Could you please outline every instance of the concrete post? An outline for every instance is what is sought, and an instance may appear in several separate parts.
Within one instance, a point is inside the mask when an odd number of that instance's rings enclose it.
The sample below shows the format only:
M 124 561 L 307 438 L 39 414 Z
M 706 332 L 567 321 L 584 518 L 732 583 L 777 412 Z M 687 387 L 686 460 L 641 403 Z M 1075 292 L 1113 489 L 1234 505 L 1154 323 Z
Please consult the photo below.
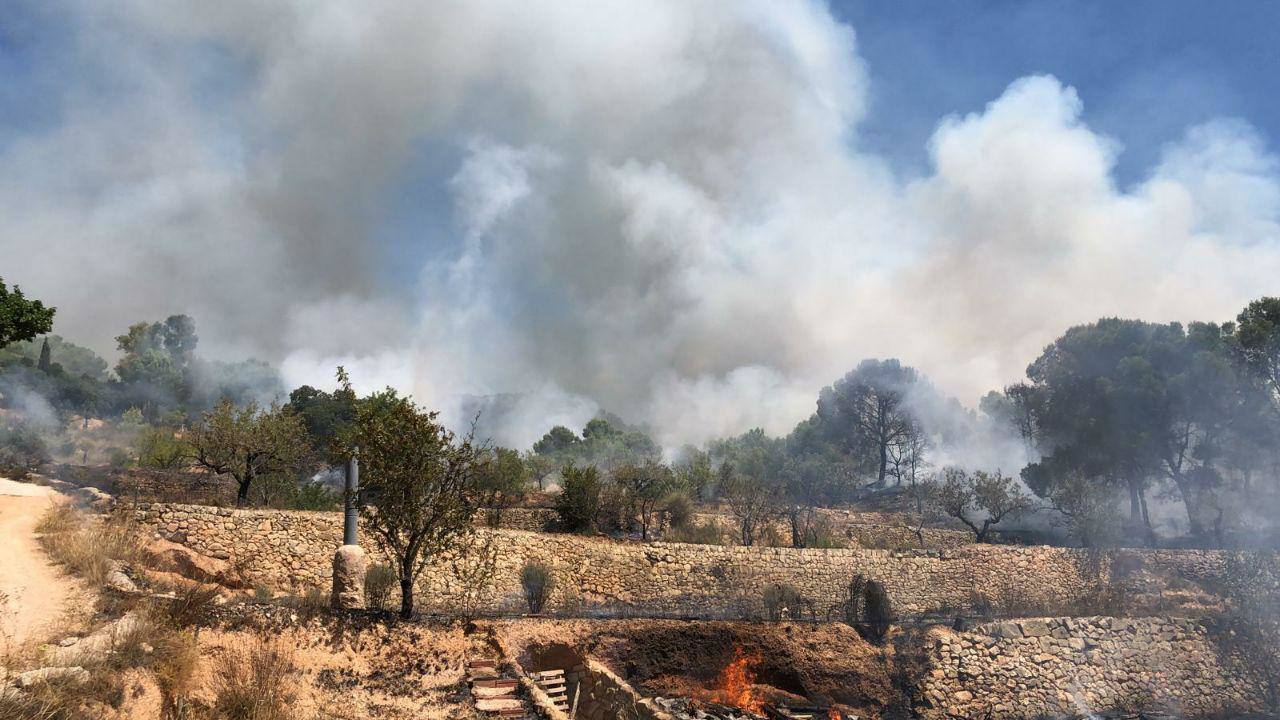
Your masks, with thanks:
M 364 584 L 367 563 L 364 551 L 358 544 L 359 475 L 358 448 L 346 465 L 344 488 L 344 502 L 345 506 L 343 544 L 335 553 L 333 564 L 333 584 L 331 602 L 334 609 L 360 609 L 365 607 Z

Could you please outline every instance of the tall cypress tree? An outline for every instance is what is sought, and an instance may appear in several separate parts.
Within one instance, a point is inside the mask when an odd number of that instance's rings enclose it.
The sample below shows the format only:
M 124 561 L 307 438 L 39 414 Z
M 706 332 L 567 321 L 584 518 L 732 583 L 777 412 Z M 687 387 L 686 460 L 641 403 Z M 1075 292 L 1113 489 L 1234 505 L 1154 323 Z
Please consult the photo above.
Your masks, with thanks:
M 48 338 L 43 339 L 38 362 L 38 369 L 46 374 L 50 372 L 51 364 L 51 351 Z

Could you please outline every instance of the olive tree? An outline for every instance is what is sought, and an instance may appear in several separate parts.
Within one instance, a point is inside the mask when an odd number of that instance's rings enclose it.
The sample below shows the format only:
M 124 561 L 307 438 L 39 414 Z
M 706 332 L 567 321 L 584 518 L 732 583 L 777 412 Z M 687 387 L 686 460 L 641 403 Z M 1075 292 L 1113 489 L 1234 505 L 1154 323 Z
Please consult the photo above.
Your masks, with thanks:
M 992 527 L 1007 518 L 1014 517 L 1031 509 L 1033 502 L 1029 495 L 1023 492 L 1015 480 L 998 472 L 992 473 L 978 471 L 971 474 L 959 468 L 951 467 L 944 469 L 941 482 L 934 494 L 933 500 L 941 512 L 959 520 L 973 531 L 977 542 L 985 542 Z
M 409 619 L 414 613 L 414 587 L 419 577 L 432 561 L 458 550 L 473 531 L 473 519 L 479 503 L 477 486 L 487 453 L 472 442 L 470 435 L 459 437 L 438 421 L 438 412 L 421 410 L 410 398 L 400 396 L 390 389 L 358 401 L 349 446 L 359 447 L 362 488 L 361 521 L 381 550 L 387 555 L 398 578 L 401 591 L 400 617 Z
M 215 474 L 232 476 L 237 483 L 237 505 L 247 504 L 252 483 L 259 477 L 274 474 L 293 474 L 300 470 L 310 448 L 310 441 L 301 419 L 290 411 L 275 404 L 263 409 L 255 402 L 250 402 L 238 408 L 225 398 L 212 410 L 204 413 L 201 421 L 190 432 L 190 442 L 194 450 L 193 462 Z

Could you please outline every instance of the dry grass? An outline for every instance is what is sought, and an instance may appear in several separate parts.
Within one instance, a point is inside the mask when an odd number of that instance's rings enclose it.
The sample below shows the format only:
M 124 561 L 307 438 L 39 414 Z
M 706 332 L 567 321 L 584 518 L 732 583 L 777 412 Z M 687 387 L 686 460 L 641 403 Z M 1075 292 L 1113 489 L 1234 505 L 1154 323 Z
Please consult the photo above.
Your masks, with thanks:
M 132 522 L 123 516 L 111 516 L 104 519 L 93 518 L 68 503 L 52 505 L 43 515 L 36 527 L 42 545 L 52 558 L 95 585 L 103 583 L 115 562 L 132 562 L 137 560 L 140 553 L 136 530 Z
M 214 713 L 221 720 L 292 720 L 296 717 L 294 707 L 298 699 L 293 677 L 297 671 L 292 651 L 280 641 L 261 637 L 247 647 L 232 649 L 221 659 L 216 672 Z

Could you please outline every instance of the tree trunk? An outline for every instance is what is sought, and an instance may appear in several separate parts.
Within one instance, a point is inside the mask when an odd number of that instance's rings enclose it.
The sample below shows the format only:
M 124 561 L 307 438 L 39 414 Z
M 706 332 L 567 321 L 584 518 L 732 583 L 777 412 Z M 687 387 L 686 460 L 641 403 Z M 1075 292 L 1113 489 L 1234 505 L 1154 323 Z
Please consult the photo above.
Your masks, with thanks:
M 792 547 L 797 548 L 804 547 L 804 541 L 803 534 L 800 527 L 800 511 L 797 507 L 792 507 L 789 516 L 792 538 Z
M 1151 524 L 1147 503 L 1145 497 L 1145 493 L 1142 488 L 1139 488 L 1138 495 L 1140 503 L 1143 525 L 1146 536 L 1147 545 L 1150 547 L 1155 547 L 1155 534 Z
M 1141 504 L 1139 498 L 1139 484 L 1130 478 L 1127 482 L 1130 496 L 1130 521 L 1136 525 L 1141 515 Z
M 407 620 L 412 618 L 414 610 L 413 582 L 411 578 L 400 577 L 401 601 L 400 617 Z
M 881 442 L 879 446 L 879 460 L 878 477 L 876 485 L 877 488 L 883 488 L 885 484 L 885 480 L 887 472 L 888 459 L 887 448 L 887 443 Z
M 1184 474 L 1179 472 L 1173 475 L 1173 479 L 1181 497 L 1187 514 L 1190 534 L 1197 537 L 1204 536 L 1204 529 L 1195 485 L 1188 480 Z
M 247 478 L 238 481 L 237 497 L 236 501 L 237 507 L 243 507 L 248 505 L 249 493 L 251 478 Z

